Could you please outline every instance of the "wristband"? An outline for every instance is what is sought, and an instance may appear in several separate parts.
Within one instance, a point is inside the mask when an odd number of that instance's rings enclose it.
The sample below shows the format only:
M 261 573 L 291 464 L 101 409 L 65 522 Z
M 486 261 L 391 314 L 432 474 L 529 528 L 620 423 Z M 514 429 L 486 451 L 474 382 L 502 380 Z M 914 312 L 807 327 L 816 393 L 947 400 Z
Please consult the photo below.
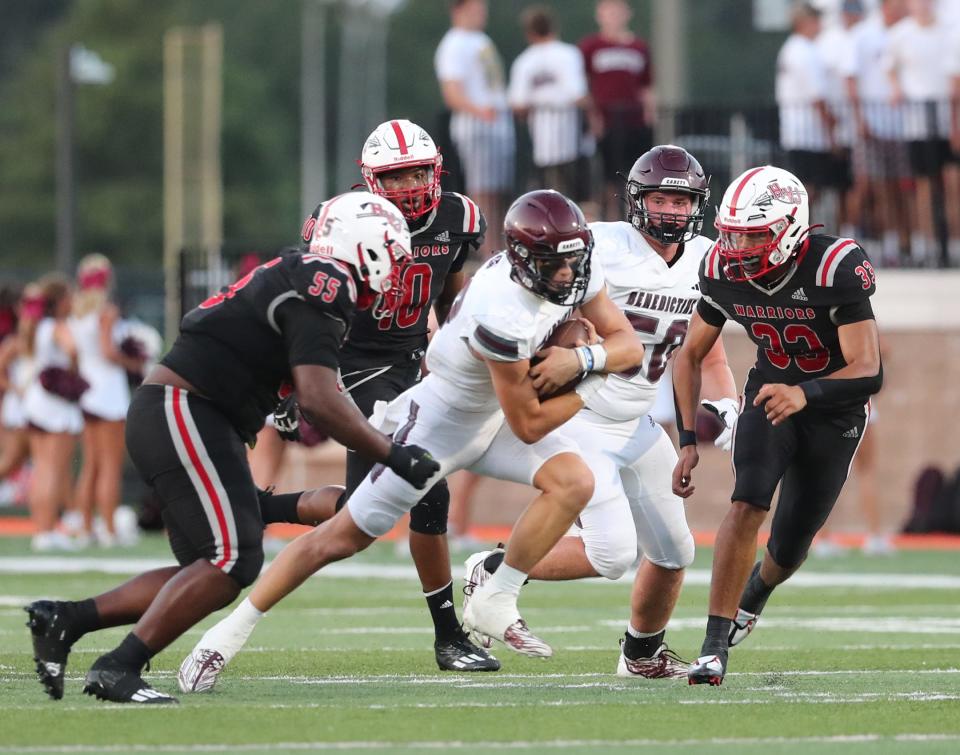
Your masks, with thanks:
M 579 347 L 574 350 L 580 365 L 580 373 L 584 375 L 588 373 L 592 370 L 593 362 L 593 356 L 587 347 Z
M 679 440 L 679 444 L 680 448 L 691 445 L 695 446 L 697 443 L 697 436 L 695 431 L 689 430 L 678 430 Z
M 600 343 L 585 347 L 592 356 L 592 361 L 593 363 L 590 369 L 596 372 L 600 372 L 604 370 L 607 359 L 607 353 L 605 347 Z

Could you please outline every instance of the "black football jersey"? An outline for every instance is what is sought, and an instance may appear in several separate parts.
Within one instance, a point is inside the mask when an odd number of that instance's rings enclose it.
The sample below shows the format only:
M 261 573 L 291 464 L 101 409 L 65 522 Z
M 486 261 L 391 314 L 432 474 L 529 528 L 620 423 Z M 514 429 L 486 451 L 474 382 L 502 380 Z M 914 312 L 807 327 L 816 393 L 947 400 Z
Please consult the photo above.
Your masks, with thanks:
M 338 352 L 355 309 L 357 293 L 354 277 L 346 264 L 317 254 L 288 254 L 269 261 L 199 305 L 183 318 L 178 339 L 161 362 L 192 384 L 197 391 L 219 405 L 245 440 L 253 439 L 277 404 L 280 387 L 292 380 L 291 368 L 298 365 L 320 365 L 338 369 Z
M 405 268 L 403 278 L 406 291 L 400 308 L 388 319 L 376 320 L 370 311 L 358 312 L 352 322 L 349 334 L 343 348 L 344 359 L 372 355 L 380 363 L 404 361 L 413 353 L 426 348 L 430 307 L 439 295 L 449 274 L 460 271 L 471 251 L 480 247 L 486 228 L 486 222 L 478 206 L 466 196 L 452 192 L 443 192 L 439 205 L 426 217 L 410 222 L 413 261 Z M 307 222 L 303 228 L 312 229 L 312 224 Z M 317 218 L 319 206 L 311 217 Z M 303 239 L 304 244 L 309 244 L 309 239 Z
M 701 299 L 697 310 L 708 324 L 720 327 L 727 318 L 741 324 L 758 348 L 755 369 L 751 374 L 751 380 L 792 385 L 831 374 L 846 365 L 839 343 L 838 327 L 874 317 L 868 299 L 875 292 L 876 278 L 874 270 L 865 252 L 854 240 L 818 234 L 810 236 L 806 247 L 783 279 L 770 288 L 749 282 L 728 280 L 716 245 L 704 258 L 700 266 Z

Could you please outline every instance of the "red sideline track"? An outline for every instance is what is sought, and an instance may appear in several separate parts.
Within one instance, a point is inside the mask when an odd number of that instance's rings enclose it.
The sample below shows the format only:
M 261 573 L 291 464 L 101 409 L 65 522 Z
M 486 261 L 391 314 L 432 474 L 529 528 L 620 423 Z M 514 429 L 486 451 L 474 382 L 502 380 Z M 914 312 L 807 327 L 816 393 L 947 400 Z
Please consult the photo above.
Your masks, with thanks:
M 960 535 L 931 534 L 929 535 L 898 535 L 893 538 L 893 543 L 898 549 L 909 550 L 960 550 Z M 25 537 L 34 534 L 35 529 L 31 521 L 24 517 L 0 517 L 0 537 Z M 469 532 L 470 537 L 483 542 L 506 542 L 510 534 L 510 528 L 506 526 L 473 526 Z M 291 539 L 309 530 L 306 526 L 291 524 L 272 524 L 267 529 L 267 534 L 275 538 Z M 848 547 L 860 547 L 865 539 L 864 533 L 843 533 L 833 532 L 830 539 Z M 716 532 L 694 531 L 696 545 L 709 547 L 713 545 Z M 394 540 L 405 535 L 405 527 L 399 524 L 383 539 Z M 761 543 L 766 543 L 767 533 L 761 533 L 760 537 Z

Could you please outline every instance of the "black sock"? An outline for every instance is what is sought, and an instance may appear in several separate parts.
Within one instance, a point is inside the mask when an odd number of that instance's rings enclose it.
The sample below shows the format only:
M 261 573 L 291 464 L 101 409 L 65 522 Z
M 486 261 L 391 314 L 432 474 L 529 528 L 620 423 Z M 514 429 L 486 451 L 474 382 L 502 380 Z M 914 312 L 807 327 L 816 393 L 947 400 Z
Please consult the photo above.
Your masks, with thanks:
M 101 628 L 99 616 L 94 599 L 89 599 L 75 602 L 71 601 L 66 602 L 70 620 L 69 633 L 69 640 L 71 644 L 85 634 Z
M 138 637 L 131 632 L 124 639 L 121 644 L 107 655 L 113 662 L 122 667 L 133 670 L 139 673 L 154 654 Z
M 311 522 L 301 522 L 298 515 L 297 505 L 302 493 L 275 494 L 268 490 L 259 492 L 258 496 L 260 502 L 261 514 L 264 524 L 279 522 L 292 523 L 315 524 Z
M 728 651 L 729 636 L 732 624 L 732 620 L 724 617 L 713 615 L 709 615 L 707 625 L 706 636 L 701 649 L 701 655 L 718 654 L 726 655 Z
M 625 638 L 623 646 L 623 652 L 626 658 L 633 660 L 652 657 L 662 643 L 665 632 L 665 630 L 651 636 L 639 638 L 634 637 L 628 632 L 625 633 Z
M 453 585 L 452 581 L 440 590 L 424 596 L 428 604 L 434 625 L 436 639 L 440 640 L 451 639 L 460 632 L 460 625 L 453 600 Z
M 759 615 L 763 609 L 774 588 L 765 584 L 760 576 L 761 563 L 757 562 L 749 578 L 740 600 L 739 607 L 746 611 Z

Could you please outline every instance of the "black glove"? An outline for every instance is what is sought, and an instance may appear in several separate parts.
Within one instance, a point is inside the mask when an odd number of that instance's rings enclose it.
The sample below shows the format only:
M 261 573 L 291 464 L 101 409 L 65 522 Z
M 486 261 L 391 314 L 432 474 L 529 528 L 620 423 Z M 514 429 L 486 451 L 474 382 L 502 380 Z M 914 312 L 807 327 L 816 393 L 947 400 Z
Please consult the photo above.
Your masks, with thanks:
M 415 445 L 401 445 L 394 442 L 384 464 L 400 477 L 418 489 L 423 489 L 428 481 L 440 468 L 439 464 L 427 450 Z
M 295 394 L 291 394 L 282 399 L 275 409 L 273 415 L 273 421 L 274 427 L 282 439 L 286 441 L 300 441 L 299 422 L 299 408 L 296 402 Z

